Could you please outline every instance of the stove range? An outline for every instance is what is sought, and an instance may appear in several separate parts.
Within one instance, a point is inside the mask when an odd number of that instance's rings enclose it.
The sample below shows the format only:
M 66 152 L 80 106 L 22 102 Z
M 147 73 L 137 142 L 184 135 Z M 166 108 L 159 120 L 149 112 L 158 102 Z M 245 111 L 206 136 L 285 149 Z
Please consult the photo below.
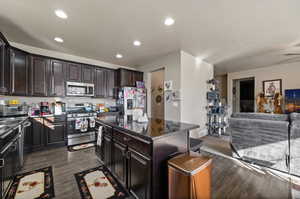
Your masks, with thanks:
M 67 126 L 68 142 L 68 146 L 76 145 L 85 143 L 96 142 L 96 136 L 95 119 L 97 116 L 97 112 L 93 111 L 86 107 L 69 107 L 67 111 Z

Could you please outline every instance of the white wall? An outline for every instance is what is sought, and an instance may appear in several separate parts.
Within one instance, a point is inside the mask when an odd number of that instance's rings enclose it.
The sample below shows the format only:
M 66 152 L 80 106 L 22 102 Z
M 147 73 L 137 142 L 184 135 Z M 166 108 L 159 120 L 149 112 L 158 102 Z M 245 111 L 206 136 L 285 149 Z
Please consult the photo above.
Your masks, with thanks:
M 155 60 L 150 63 L 140 67 L 138 67 L 138 70 L 140 70 L 144 72 L 144 79 L 147 88 L 151 88 L 151 72 L 159 69 L 164 68 L 165 70 L 165 81 L 172 80 L 173 82 L 173 89 L 178 90 L 180 89 L 180 51 L 177 51 L 161 57 Z M 165 119 L 167 120 L 180 121 L 180 104 L 177 105 L 179 106 L 174 106 L 173 103 L 167 103 L 166 101 L 165 106 Z M 151 89 L 147 89 L 147 97 L 148 95 L 147 102 L 147 107 L 148 115 L 151 116 Z
M 237 72 L 232 73 L 228 73 L 228 102 L 230 106 L 230 112 L 229 112 L 231 115 L 232 101 L 232 94 L 233 80 L 236 79 L 246 78 L 251 77 L 255 77 L 255 96 L 256 96 L 261 92 L 263 91 L 262 81 L 267 80 L 278 79 L 282 79 L 282 91 L 284 95 L 284 89 L 296 89 L 300 88 L 300 62 L 295 62 L 297 63 L 292 63 L 276 65 L 271 66 L 257 69 Z
M 120 68 L 126 68 L 134 70 L 136 70 L 137 69 L 124 66 L 123 66 L 110 63 L 83 57 L 73 55 L 59 52 L 45 49 L 35 47 L 19 43 L 13 42 L 9 42 L 10 44 L 11 45 L 15 47 L 23 50 L 33 54 L 41 55 L 56 58 L 71 61 L 87 64 L 95 65 L 99 66 L 104 67 L 115 69 Z
M 192 137 L 199 137 L 207 134 L 206 122 L 207 122 L 206 110 L 205 108 L 207 104 L 206 95 L 208 87 L 206 81 L 213 78 L 213 65 L 205 62 L 197 63 L 197 58 L 183 51 L 178 51 L 162 57 L 144 66 L 137 68 L 145 72 L 144 74 L 147 88 L 152 88 L 151 87 L 150 77 L 149 73 L 161 68 L 165 68 L 165 80 L 173 80 L 173 90 L 180 90 L 180 100 L 178 103 L 166 102 L 165 107 L 165 119 L 191 123 L 200 125 L 200 128 L 192 132 Z M 148 89 L 148 114 L 151 115 L 151 91 Z
M 185 52 L 181 51 L 181 90 L 181 121 L 200 125 L 200 129 L 197 130 L 192 133 L 192 137 L 198 137 L 203 136 L 207 134 L 207 130 L 206 126 L 207 118 L 206 116 L 207 112 L 205 108 L 207 105 L 206 94 L 208 90 L 207 80 L 212 79 L 213 77 L 213 65 L 205 62 L 201 62 L 197 61 L 195 57 Z

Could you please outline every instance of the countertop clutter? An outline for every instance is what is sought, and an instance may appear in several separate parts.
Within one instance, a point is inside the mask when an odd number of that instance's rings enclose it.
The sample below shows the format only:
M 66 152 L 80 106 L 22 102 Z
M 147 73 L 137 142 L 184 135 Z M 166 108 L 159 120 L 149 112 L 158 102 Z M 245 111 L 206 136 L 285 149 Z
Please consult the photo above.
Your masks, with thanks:
M 189 124 L 180 122 L 170 121 L 162 119 L 156 118 L 149 118 L 149 121 L 144 123 L 140 123 L 136 121 L 126 121 L 126 117 L 117 115 L 113 115 L 111 116 L 105 116 L 97 117 L 96 120 L 100 123 L 102 123 L 111 126 L 115 128 L 124 130 L 132 134 L 145 139 L 151 140 L 160 138 L 172 134 L 190 130 L 194 129 L 199 128 L 199 125 Z

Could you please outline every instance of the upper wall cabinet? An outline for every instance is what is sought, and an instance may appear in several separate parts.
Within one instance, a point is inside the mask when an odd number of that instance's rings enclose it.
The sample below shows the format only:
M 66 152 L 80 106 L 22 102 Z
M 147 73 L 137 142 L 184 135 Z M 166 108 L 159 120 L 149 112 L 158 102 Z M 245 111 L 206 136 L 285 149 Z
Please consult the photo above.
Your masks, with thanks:
M 67 63 L 67 81 L 80 82 L 81 82 L 82 78 L 81 80 L 82 74 L 81 74 L 82 72 L 82 66 L 79 64 L 71 63 Z
M 66 63 L 62 61 L 56 60 L 51 60 L 50 63 L 50 87 L 49 96 L 65 96 L 65 81 L 66 77 L 65 73 L 66 69 Z
M 107 73 L 107 97 L 114 97 L 115 80 L 115 71 L 113 70 L 107 70 L 106 75 Z
M 11 48 L 10 51 L 10 82 L 11 80 L 10 87 L 10 94 L 13 95 L 22 96 L 26 96 L 28 93 L 28 55 L 26 52 L 16 49 Z
M 37 56 L 31 56 L 29 75 L 30 77 L 30 94 L 33 96 L 47 96 L 48 92 L 47 91 L 49 79 L 50 78 L 48 74 L 49 74 L 49 59 Z
M 95 87 L 95 97 L 99 97 L 102 98 L 106 96 L 106 78 L 105 71 L 106 70 L 98 68 L 100 69 L 95 69 L 95 83 L 94 81 Z
M 82 68 L 82 82 L 87 83 L 94 83 L 94 71 L 95 73 L 94 67 L 85 65 L 83 65 Z
M 115 81 L 115 71 L 113 70 L 100 68 L 96 68 L 98 69 L 95 69 L 95 82 L 94 80 L 95 88 L 95 97 L 99 97 L 103 98 L 108 97 L 114 97 L 114 93 Z
M 119 69 L 117 70 L 116 81 L 116 86 L 119 87 L 127 87 L 125 86 L 131 87 L 135 87 L 136 85 L 136 81 L 143 81 L 143 73 L 138 71 L 129 70 L 125 69 Z
M 9 52 L 8 48 L 9 44 L 5 38 L 0 31 L 0 94 L 7 94 L 9 93 L 10 79 L 10 75 L 9 58 Z

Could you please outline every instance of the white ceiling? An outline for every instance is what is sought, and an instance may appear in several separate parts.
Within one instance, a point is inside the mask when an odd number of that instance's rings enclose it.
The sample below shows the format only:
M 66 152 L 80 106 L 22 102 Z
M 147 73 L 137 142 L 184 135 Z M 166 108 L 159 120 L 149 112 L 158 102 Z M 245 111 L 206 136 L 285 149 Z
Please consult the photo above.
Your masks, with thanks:
M 159 56 L 181 49 L 193 55 L 198 56 L 215 65 L 218 73 L 223 73 L 264 66 L 280 62 L 298 60 L 281 54 L 290 50 L 294 44 L 300 43 L 300 0 L 164 0 L 22 0 L 0 0 L 0 30 L 12 41 L 43 48 L 95 59 L 122 65 L 133 66 L 142 65 Z M 68 15 L 68 19 L 64 20 L 57 18 L 54 13 L 54 9 L 63 9 Z M 174 25 L 170 27 L 164 26 L 163 21 L 166 16 L 172 16 L 176 21 Z M 57 36 L 64 38 L 64 44 L 56 43 L 53 38 Z M 136 39 L 142 41 L 142 46 L 134 47 L 131 43 Z M 114 57 L 117 52 L 123 54 L 124 58 L 119 60 Z M 297 48 L 292 48 L 293 52 L 300 52 Z

